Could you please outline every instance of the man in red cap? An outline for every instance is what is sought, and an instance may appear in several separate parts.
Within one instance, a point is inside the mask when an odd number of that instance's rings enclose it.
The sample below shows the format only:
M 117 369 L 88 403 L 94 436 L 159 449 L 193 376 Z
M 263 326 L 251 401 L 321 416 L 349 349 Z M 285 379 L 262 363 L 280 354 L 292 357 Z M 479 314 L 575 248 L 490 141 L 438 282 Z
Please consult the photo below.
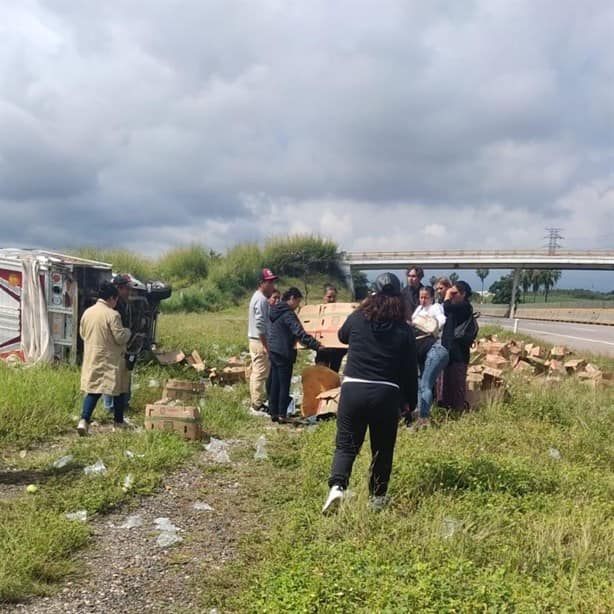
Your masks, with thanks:
M 279 278 L 270 269 L 264 268 L 261 272 L 257 289 L 250 300 L 248 319 L 248 330 L 249 348 L 252 364 L 250 379 L 250 391 L 251 405 L 250 409 L 253 413 L 257 412 L 262 416 L 266 411 L 265 402 L 266 398 L 265 387 L 270 368 L 268 353 L 267 334 L 270 307 L 268 300 L 275 288 L 274 282 Z

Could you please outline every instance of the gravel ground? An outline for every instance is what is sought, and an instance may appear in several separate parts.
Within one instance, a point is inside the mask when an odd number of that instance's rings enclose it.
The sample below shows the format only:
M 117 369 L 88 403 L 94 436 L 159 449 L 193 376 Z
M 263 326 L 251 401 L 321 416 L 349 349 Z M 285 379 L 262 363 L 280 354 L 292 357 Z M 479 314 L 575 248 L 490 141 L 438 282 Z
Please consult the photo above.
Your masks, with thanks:
M 241 504 L 245 497 L 233 472 L 208 473 L 204 477 L 202 467 L 211 462 L 208 453 L 204 452 L 188 465 L 167 476 L 160 493 L 143 499 L 136 506 L 90 520 L 93 535 L 86 549 L 76 555 L 76 563 L 83 572 L 65 583 L 56 595 L 9 606 L 0 606 L 0 612 L 54 613 L 69 614 L 83 613 L 184 612 L 208 612 L 207 598 L 198 587 L 198 580 L 209 570 L 218 569 L 231 560 L 239 538 L 256 521 L 253 510 Z M 154 519 L 165 516 L 180 530 L 183 542 L 164 548 L 155 543 L 159 533 L 154 524 Z M 134 515 L 141 516 L 142 525 L 134 528 L 119 528 L 126 518 Z M 199 511 L 192 508 L 195 502 L 208 503 L 214 511 Z

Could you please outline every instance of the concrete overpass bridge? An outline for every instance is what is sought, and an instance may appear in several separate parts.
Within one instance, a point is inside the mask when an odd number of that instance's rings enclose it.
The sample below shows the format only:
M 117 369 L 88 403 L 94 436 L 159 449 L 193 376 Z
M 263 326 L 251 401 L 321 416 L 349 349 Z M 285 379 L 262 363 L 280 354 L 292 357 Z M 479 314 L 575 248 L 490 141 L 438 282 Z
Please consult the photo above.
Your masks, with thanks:
M 557 249 L 554 251 L 546 250 L 440 250 L 381 252 L 341 252 L 340 257 L 340 264 L 348 282 L 349 287 L 353 289 L 352 278 L 352 271 L 381 270 L 396 270 L 405 269 L 413 265 L 429 269 L 473 269 L 482 268 L 511 270 L 513 275 L 513 285 L 510 313 L 513 317 L 521 271 L 525 269 L 594 270 L 614 271 L 614 250 L 603 250 L 573 251 Z

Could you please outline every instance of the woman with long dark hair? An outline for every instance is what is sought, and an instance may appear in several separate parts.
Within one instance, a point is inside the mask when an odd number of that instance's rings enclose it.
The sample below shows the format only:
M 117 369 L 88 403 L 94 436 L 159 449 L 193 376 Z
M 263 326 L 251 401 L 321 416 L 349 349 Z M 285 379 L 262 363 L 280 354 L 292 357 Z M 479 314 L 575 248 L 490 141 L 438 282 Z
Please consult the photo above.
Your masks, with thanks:
M 329 482 L 330 491 L 322 511 L 328 513 L 338 508 L 348 484 L 354 462 L 369 428 L 372 457 L 369 491 L 371 509 L 381 509 L 387 502 L 386 494 L 391 471 L 398 424 L 402 407 L 416 408 L 417 401 L 417 362 L 414 335 L 408 323 L 407 305 L 401 294 L 400 281 L 393 273 L 379 275 L 375 282 L 375 292 L 362 302 L 355 312 L 348 317 L 338 333 L 340 341 L 349 345 L 337 416 L 337 428 L 336 445 Z
M 457 411 L 462 411 L 466 409 L 466 382 L 467 370 L 470 358 L 470 351 L 471 341 L 456 337 L 455 332 L 462 324 L 473 317 L 473 309 L 469 299 L 472 293 L 471 287 L 465 281 L 458 281 L 447 290 L 443 304 L 444 313 L 446 318 L 442 336 L 442 345 L 449 351 L 449 362 L 443 373 L 442 393 L 439 404 L 445 408 Z

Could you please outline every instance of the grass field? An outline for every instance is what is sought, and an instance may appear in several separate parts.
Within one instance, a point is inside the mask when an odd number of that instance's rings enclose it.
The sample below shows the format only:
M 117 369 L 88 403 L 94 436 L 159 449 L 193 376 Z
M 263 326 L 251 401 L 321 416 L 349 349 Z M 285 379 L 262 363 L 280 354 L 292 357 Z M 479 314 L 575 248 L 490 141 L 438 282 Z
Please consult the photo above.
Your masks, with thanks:
M 378 515 L 367 511 L 368 452 L 364 450 L 356 464 L 350 489 L 355 493 L 337 517 L 320 516 L 333 449 L 335 423 L 301 431 L 281 430 L 271 435 L 265 470 L 256 472 L 240 464 L 215 469 L 237 476 L 266 520 L 243 535 L 241 551 L 234 562 L 197 580 L 206 590 L 206 606 L 215 603 L 224 612 L 613 612 L 614 542 L 614 447 L 611 436 L 614 401 L 613 388 L 593 389 L 570 380 L 556 385 L 531 384 L 518 380 L 510 383 L 511 401 L 496 403 L 456 420 L 438 415 L 436 428 L 416 434 L 400 431 L 391 486 L 392 506 Z M 75 369 L 16 369 L 0 366 L 0 441 L 3 464 L 41 489 L 34 495 L 25 494 L 25 481 L 0 502 L 0 600 L 19 600 L 29 595 L 50 593 L 73 569 L 71 555 L 88 542 L 88 525 L 66 521 L 64 514 L 80 509 L 99 515 L 135 497 L 153 492 L 164 474 L 190 457 L 198 447 L 165 435 L 108 433 L 79 441 L 71 430 L 79 408 L 78 373 Z M 245 349 L 245 322 L 243 309 L 203 315 L 164 315 L 159 326 L 163 345 L 197 351 L 213 365 Z M 204 421 L 211 433 L 221 437 L 253 437 L 255 421 L 244 412 L 247 389 L 242 385 L 232 393 L 213 389 L 205 407 Z M 197 377 L 195 372 L 179 367 L 138 366 L 133 404 L 139 410 L 160 393 L 148 383 L 168 377 Z M 107 475 L 95 478 L 84 476 L 81 468 L 100 459 L 108 466 Z M 53 470 L 52 461 L 67 453 L 75 457 L 68 471 Z M 120 486 L 128 471 L 135 476 L 134 488 L 125 493 Z M 144 457 L 126 458 L 126 448 Z

